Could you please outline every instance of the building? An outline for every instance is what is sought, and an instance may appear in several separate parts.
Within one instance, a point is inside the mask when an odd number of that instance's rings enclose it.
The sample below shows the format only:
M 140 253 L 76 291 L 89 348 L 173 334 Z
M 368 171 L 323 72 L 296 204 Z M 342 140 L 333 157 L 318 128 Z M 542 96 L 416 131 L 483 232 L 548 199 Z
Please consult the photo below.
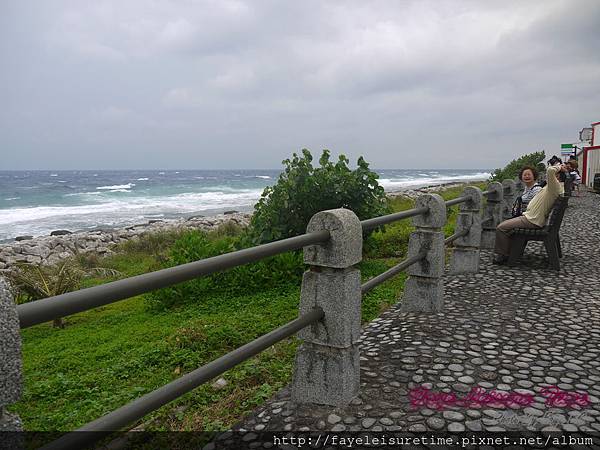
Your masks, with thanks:
M 582 183 L 592 188 L 595 173 L 600 173 L 600 122 L 591 123 L 592 129 L 590 144 L 592 145 L 583 147 L 582 160 L 583 158 L 581 169 Z

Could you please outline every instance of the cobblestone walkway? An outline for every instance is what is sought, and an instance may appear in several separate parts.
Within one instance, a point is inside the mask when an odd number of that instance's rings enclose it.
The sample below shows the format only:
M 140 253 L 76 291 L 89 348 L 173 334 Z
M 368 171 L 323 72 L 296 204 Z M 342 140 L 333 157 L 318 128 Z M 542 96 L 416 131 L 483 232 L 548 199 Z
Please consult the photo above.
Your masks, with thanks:
M 443 313 L 431 315 L 406 314 L 393 307 L 365 328 L 361 338 L 361 389 L 359 397 L 344 408 L 292 404 L 287 387 L 233 429 L 247 431 L 244 440 L 249 444 L 259 431 L 441 431 L 467 431 L 554 430 L 599 432 L 600 426 L 600 196 L 584 192 L 582 197 L 572 197 L 561 230 L 564 256 L 560 273 L 547 269 L 545 252 L 540 245 L 530 242 L 520 266 L 513 268 L 490 265 L 490 251 L 481 252 L 481 273 L 445 277 L 445 309 Z M 487 390 L 535 394 L 535 402 L 527 407 L 452 406 L 441 409 L 411 406 L 408 392 L 423 385 L 433 392 L 452 392 L 462 397 L 478 386 Z M 547 404 L 548 398 L 544 392 L 551 385 L 567 392 L 581 391 L 588 394 L 589 405 L 581 407 L 556 407 Z

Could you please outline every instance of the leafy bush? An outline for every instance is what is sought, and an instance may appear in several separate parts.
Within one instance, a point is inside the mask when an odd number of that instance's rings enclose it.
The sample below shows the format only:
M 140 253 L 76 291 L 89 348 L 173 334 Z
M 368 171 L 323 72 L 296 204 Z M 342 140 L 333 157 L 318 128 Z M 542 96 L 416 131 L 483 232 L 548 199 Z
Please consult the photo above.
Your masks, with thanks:
M 274 186 L 266 187 L 256 205 L 250 226 L 250 237 L 255 244 L 259 244 L 303 234 L 311 217 L 319 211 L 337 208 L 346 208 L 352 210 L 361 220 L 386 214 L 388 210 L 384 189 L 377 182 L 378 175 L 370 170 L 367 162 L 361 156 L 357 162 L 358 168 L 353 171 L 347 165 L 349 161 L 344 155 L 340 155 L 337 163 L 329 162 L 330 150 L 324 150 L 319 160 L 320 167 L 313 167 L 311 152 L 303 148 L 301 157 L 294 153 L 292 159 L 284 160 L 285 169 Z
M 495 169 L 489 181 L 497 181 L 501 182 L 505 179 L 514 179 L 518 176 L 520 171 L 523 166 L 531 166 L 537 169 L 543 171 L 544 167 L 545 151 L 541 151 L 524 155 L 519 158 L 512 161 L 502 169 Z
M 289 252 L 237 267 L 174 286 L 149 293 L 146 298 L 150 307 L 162 309 L 191 301 L 197 301 L 208 293 L 220 293 L 231 296 L 254 293 L 275 288 L 282 288 L 288 285 L 298 286 L 304 271 L 304 266 L 301 252 Z M 236 236 L 224 236 L 220 233 L 212 234 L 199 231 L 190 231 L 183 234 L 174 244 L 167 262 L 167 266 L 171 267 L 232 252 L 244 248 L 247 241 L 243 233 Z

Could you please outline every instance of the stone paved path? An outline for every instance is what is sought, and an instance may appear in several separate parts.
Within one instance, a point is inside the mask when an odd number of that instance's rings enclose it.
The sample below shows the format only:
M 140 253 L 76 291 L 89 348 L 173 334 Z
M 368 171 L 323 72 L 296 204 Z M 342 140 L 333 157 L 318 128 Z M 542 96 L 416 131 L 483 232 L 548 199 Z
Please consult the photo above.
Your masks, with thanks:
M 600 196 L 586 192 L 582 197 L 572 197 L 561 230 L 564 254 L 560 273 L 547 269 L 545 252 L 539 244 L 530 242 L 523 262 L 516 268 L 490 265 L 490 251 L 481 252 L 481 273 L 445 277 L 445 312 L 432 315 L 405 314 L 393 307 L 365 328 L 361 340 L 361 395 L 344 409 L 291 403 L 287 387 L 233 429 L 247 431 L 244 441 L 250 445 L 256 431 L 428 431 L 580 430 L 600 432 Z M 475 386 L 495 390 L 535 394 L 535 403 L 526 408 L 456 406 L 439 410 L 422 407 L 411 408 L 408 392 L 419 386 L 463 396 Z M 589 405 L 573 408 L 547 406 L 543 389 L 553 385 L 566 392 L 583 391 L 589 395 Z

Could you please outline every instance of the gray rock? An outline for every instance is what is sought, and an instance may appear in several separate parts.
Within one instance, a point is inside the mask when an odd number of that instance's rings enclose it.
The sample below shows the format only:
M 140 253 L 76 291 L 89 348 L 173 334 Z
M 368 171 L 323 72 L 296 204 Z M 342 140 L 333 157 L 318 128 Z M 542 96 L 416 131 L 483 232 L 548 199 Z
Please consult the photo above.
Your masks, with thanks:
M 68 230 L 64 230 L 60 229 L 62 230 L 55 230 L 50 233 L 50 236 L 60 236 L 74 234 L 70 231 Z
M 434 430 L 438 430 L 443 429 L 445 425 L 445 421 L 442 419 L 438 417 L 429 417 L 426 422 L 429 427 Z

